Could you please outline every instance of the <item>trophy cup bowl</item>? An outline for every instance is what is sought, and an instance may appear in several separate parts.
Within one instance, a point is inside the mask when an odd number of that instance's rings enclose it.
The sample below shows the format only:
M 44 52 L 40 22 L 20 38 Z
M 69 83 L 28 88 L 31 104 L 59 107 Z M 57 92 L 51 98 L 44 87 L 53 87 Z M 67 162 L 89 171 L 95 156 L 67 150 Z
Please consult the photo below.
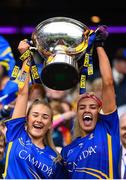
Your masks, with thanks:
M 39 24 L 36 27 L 33 33 L 32 34 L 32 40 L 34 45 L 39 53 L 44 59 L 43 67 L 41 75 L 41 79 L 44 85 L 52 89 L 59 90 L 64 90 L 72 88 L 76 86 L 79 81 L 79 76 L 78 61 L 82 56 L 85 52 L 84 47 L 87 40 L 87 38 L 86 34 L 88 34 L 89 30 L 89 28 L 84 24 L 74 19 L 65 17 L 54 17 L 43 21 Z

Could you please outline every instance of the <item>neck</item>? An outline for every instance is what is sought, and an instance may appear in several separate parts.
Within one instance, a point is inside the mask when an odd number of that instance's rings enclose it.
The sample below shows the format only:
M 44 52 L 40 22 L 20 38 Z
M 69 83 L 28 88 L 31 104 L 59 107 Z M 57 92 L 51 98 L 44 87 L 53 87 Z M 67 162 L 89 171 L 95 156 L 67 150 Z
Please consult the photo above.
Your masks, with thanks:
M 126 149 L 126 144 L 123 143 L 122 146 L 123 144 L 124 149 Z
M 84 137 L 88 135 L 90 133 L 84 132 L 86 131 L 81 130 L 81 137 Z
M 37 147 L 41 148 L 45 148 L 44 141 L 43 143 L 42 139 L 37 140 L 39 139 L 32 139 L 33 145 L 34 143 Z
M 30 137 L 33 144 L 40 148 L 45 148 L 44 142 L 43 138 L 44 139 L 43 137 L 39 138 L 35 138 L 33 137 L 29 134 Z

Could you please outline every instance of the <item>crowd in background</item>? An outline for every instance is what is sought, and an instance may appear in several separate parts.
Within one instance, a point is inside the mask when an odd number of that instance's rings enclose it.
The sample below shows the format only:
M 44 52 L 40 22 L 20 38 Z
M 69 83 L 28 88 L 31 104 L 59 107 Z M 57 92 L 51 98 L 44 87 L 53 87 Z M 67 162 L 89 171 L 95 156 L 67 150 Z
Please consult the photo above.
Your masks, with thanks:
M 53 116 L 52 135 L 53 139 L 58 151 L 60 152 L 64 146 L 68 145 L 72 142 L 73 138 L 73 125 L 76 118 L 76 107 L 77 97 L 79 93 L 79 85 L 72 89 L 63 91 L 53 90 L 46 87 L 42 84 L 36 84 L 38 83 L 32 84 L 32 82 L 29 86 L 29 97 L 28 101 L 29 105 L 36 99 L 42 100 L 46 100 L 50 105 L 53 111 Z M 10 80 L 10 75 L 16 61 L 10 47 L 8 43 L 7 43 L 2 52 L 0 51 L 0 130 L 5 134 L 6 130 L 5 123 L 4 125 L 3 120 L 11 118 L 15 104 L 17 93 L 17 88 L 14 84 L 14 91 L 11 92 L 15 94 L 13 98 L 11 94 L 9 88 L 12 89 L 12 84 L 9 84 Z M 117 52 L 115 52 L 115 56 L 112 61 L 112 70 L 116 95 L 117 106 L 119 117 L 123 117 L 123 121 L 121 119 L 120 122 L 125 122 L 123 123 L 126 130 L 126 114 L 125 116 L 126 110 L 126 48 L 118 48 Z M 99 72 L 95 72 L 92 78 L 87 80 L 87 91 L 93 91 L 100 99 L 101 97 L 102 87 L 102 83 L 101 78 Z M 2 174 L 4 165 L 0 162 L 0 174 Z M 6 49 L 10 48 L 10 52 Z M 124 141 L 126 141 L 126 137 L 124 137 Z M 8 98 L 3 96 L 8 95 Z M 3 41 L 0 45 L 2 46 Z M 12 58 L 9 60 L 7 59 Z

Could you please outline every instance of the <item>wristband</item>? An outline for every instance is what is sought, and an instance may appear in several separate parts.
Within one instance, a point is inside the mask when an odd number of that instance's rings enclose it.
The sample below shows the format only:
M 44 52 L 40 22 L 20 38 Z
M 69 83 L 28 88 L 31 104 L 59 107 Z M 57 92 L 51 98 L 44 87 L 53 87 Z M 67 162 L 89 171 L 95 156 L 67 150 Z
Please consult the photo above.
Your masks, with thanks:
M 20 56 L 20 60 L 24 61 L 28 58 L 31 57 L 31 51 L 29 49 L 27 50 Z

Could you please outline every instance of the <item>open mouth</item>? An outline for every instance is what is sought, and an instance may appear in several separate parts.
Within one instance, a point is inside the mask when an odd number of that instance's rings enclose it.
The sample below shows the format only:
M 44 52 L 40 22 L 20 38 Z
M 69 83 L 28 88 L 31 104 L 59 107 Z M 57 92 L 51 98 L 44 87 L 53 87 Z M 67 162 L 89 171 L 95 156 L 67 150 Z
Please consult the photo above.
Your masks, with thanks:
M 43 125 L 35 124 L 32 126 L 36 129 L 42 129 L 43 127 Z
M 84 115 L 83 118 L 84 125 L 89 126 L 90 126 L 93 120 L 92 116 L 90 115 Z

